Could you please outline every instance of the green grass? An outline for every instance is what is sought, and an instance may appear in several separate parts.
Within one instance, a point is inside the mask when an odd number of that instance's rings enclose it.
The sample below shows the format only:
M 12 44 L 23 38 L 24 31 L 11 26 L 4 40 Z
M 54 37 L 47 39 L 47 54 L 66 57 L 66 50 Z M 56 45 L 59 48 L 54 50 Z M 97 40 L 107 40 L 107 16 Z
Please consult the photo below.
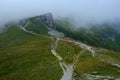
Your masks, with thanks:
M 119 73 L 120 68 L 117 67 L 107 62 L 111 61 L 115 63 L 116 62 L 118 64 L 120 64 L 120 56 L 119 52 L 115 52 L 107 50 L 104 50 L 100 52 L 95 53 L 97 54 L 96 57 L 93 57 L 91 53 L 90 52 L 86 50 L 83 54 L 81 54 L 79 58 L 79 62 L 77 64 L 75 70 L 75 74 L 76 72 L 78 77 L 79 76 L 85 73 L 92 74 L 94 74 L 94 72 L 98 72 L 95 74 L 98 75 L 104 76 L 102 75 L 109 76 L 107 75 L 111 76 L 120 77 L 120 71 Z M 64 61 L 68 63 L 73 63 L 74 60 L 77 54 L 81 51 L 82 51 L 82 49 L 72 43 L 63 41 L 60 41 L 58 46 L 57 50 L 56 50 L 59 55 L 63 57 Z M 108 61 L 103 61 L 100 59 L 104 59 Z
M 69 37 L 73 39 L 81 41 L 81 42 L 86 43 L 93 46 L 105 48 L 110 50 L 119 51 L 120 51 L 120 36 L 119 32 L 109 25 L 105 24 L 97 25 L 90 25 L 90 27 L 88 28 L 81 27 L 75 30 L 71 28 L 73 27 L 74 28 L 73 24 L 72 26 L 71 23 L 58 20 L 56 20 L 56 30 L 57 30 L 65 34 L 65 36 Z M 111 38 L 112 38 L 115 37 L 115 41 L 112 40 Z
M 58 80 L 60 79 L 62 75 L 62 71 L 59 65 L 58 60 L 54 57 L 50 51 L 50 47 L 52 40 L 41 36 L 36 36 L 25 32 L 19 29 L 18 27 L 14 26 L 12 27 L 10 27 L 7 32 L 3 33 L 0 34 L 0 80 Z M 96 74 L 100 75 L 104 75 L 119 76 L 120 78 L 120 72 L 117 71 L 120 70 L 120 69 L 115 66 L 114 66 L 109 63 L 101 61 L 100 59 L 103 58 L 107 60 L 110 60 L 115 62 L 120 63 L 120 59 L 119 61 L 120 56 L 119 52 L 115 52 L 107 50 L 103 50 L 103 51 L 97 53 L 96 59 L 95 57 L 94 59 L 89 51 L 85 51 L 79 58 L 79 62 L 77 63 L 75 71 L 77 74 L 77 76 L 79 76 L 84 73 L 88 73 L 92 74 L 94 71 L 99 72 Z M 59 55 L 63 57 L 63 59 L 68 63 L 72 63 L 74 60 L 76 56 L 82 49 L 72 43 L 64 41 L 60 41 L 57 49 L 56 50 Z
M 107 48 L 111 50 L 117 50 L 119 51 L 119 44 L 118 40 L 120 39 L 118 34 L 115 32 L 113 31 L 115 30 L 109 27 L 107 28 L 106 26 L 108 25 L 104 25 L 100 26 L 103 27 L 103 26 L 105 27 L 100 29 L 96 27 L 94 27 L 94 26 L 90 28 L 90 30 L 97 34 L 95 34 L 91 36 L 91 32 L 90 34 L 85 28 L 81 28 L 75 31 L 70 28 L 72 27 L 69 23 L 67 24 L 66 22 L 56 21 L 57 27 L 56 29 L 61 32 L 63 32 L 66 36 L 80 41 L 85 43 L 85 41 L 90 45 L 91 45 Z M 94 74 L 92 73 L 94 72 L 99 72 L 96 74 L 101 75 L 107 75 L 120 77 L 120 68 L 117 67 L 112 65 L 113 64 L 108 63 L 109 61 L 115 63 L 120 64 L 120 52 L 117 52 L 106 50 L 102 50 L 104 51 L 98 52 L 97 53 L 96 59 L 95 57 L 94 59 L 89 51 L 83 52 L 85 53 L 81 55 L 75 71 L 77 74 L 77 76 L 79 76 L 84 73 Z M 113 32 L 115 33 L 117 38 L 116 39 L 116 43 L 114 43 L 110 40 L 104 42 L 105 43 L 103 46 L 103 42 L 101 42 L 100 43 L 100 39 L 104 34 L 108 34 L 112 32 L 113 34 Z M 67 53 L 67 52 L 68 51 L 69 51 L 72 53 L 74 53 L 73 48 L 69 48 L 70 46 L 67 47 L 66 45 L 62 44 L 60 44 L 65 46 L 63 49 L 63 46 L 60 48 L 67 51 L 62 52 L 63 53 Z M 101 61 L 101 59 L 107 60 L 108 62 Z M 60 52 L 60 51 L 61 50 L 57 51 Z M 67 49 L 70 49 L 68 50 Z
M 105 52 L 106 51 L 102 52 L 96 54 L 98 55 L 94 58 L 94 56 L 93 58 L 90 52 L 88 51 L 87 51 L 82 55 L 80 56 L 78 64 L 76 67 L 76 72 L 79 76 L 84 73 L 93 74 L 93 72 L 97 72 L 97 75 L 102 75 L 109 76 L 107 75 L 111 76 L 120 77 L 120 71 L 119 73 L 120 68 L 117 67 L 105 61 L 101 61 L 101 59 L 97 57 L 100 57 L 101 54 L 104 54 L 105 55 L 105 54 L 110 52 L 111 51 Z M 117 59 L 117 56 L 112 56 L 111 55 L 117 54 L 115 52 L 112 54 L 111 52 L 110 55 L 103 56 L 105 57 L 102 56 L 101 58 L 104 59 L 108 57 L 108 56 L 111 56 L 111 58 L 109 59 Z M 119 63 L 120 64 L 120 62 L 117 61 L 117 60 L 113 60 Z M 117 55 L 120 57 L 120 54 Z
M 79 46 L 75 45 L 72 43 L 64 41 L 59 41 L 58 46 L 56 50 L 56 51 L 61 57 L 62 55 L 62 59 L 63 58 L 65 62 L 69 63 L 73 63 L 76 58 L 76 57 L 80 52 L 82 50 Z
M 33 19 L 28 19 L 30 20 L 30 24 L 26 27 L 27 30 L 32 31 L 36 33 L 44 35 L 48 35 L 48 31 L 47 28 L 42 22 L 34 21 L 34 17 Z
M 51 54 L 50 49 L 51 40 L 40 36 L 35 36 L 22 31 L 18 28 L 16 27 L 12 27 L 11 29 L 10 27 L 6 33 L 0 34 L 0 44 L 3 44 L 1 45 L 0 46 L 0 80 L 57 80 L 55 79 L 59 80 L 59 79 L 62 74 L 61 75 L 61 70 L 59 66 L 58 62 L 55 57 Z

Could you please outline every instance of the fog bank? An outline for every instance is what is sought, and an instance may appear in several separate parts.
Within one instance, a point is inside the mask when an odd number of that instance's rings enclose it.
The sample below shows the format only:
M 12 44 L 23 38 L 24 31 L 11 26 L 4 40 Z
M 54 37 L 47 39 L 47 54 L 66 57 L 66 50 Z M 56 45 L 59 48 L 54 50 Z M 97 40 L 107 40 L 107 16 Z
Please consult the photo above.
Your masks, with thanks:
M 40 15 L 49 12 L 51 12 L 55 18 L 62 17 L 69 17 L 74 19 L 75 21 L 74 23 L 77 25 L 84 24 L 82 25 L 89 23 L 101 23 L 111 21 L 116 21 L 120 20 L 120 0 L 0 0 L 0 26 L 1 26 L 7 22 L 12 21 L 14 21 L 27 17 Z

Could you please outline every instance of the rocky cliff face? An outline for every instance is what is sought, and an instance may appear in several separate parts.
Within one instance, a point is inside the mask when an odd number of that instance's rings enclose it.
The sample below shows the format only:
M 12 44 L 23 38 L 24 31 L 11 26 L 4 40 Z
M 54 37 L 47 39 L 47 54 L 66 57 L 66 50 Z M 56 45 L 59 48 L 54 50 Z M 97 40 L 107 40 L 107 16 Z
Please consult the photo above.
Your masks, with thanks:
M 35 18 L 35 21 L 38 21 L 43 23 L 49 28 L 55 29 L 55 25 L 53 17 L 51 13 L 47 13 L 45 14 L 44 14 Z
M 49 28 L 55 29 L 56 28 L 55 23 L 53 17 L 51 13 L 48 13 L 38 16 L 30 18 L 23 19 L 19 21 L 19 25 L 24 26 L 29 22 L 32 22 L 30 21 L 28 20 L 33 20 L 34 22 L 38 22 L 42 23 L 48 27 Z
M 19 25 L 24 26 L 30 21 L 27 19 L 23 19 L 19 21 Z

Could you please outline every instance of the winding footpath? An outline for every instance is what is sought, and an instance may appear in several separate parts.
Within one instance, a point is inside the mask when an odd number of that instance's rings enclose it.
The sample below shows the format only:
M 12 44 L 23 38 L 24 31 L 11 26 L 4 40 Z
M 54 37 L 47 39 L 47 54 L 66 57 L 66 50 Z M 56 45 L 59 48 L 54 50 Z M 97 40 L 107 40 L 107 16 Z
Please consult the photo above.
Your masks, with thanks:
M 35 33 L 36 32 L 30 31 L 29 31 L 24 27 L 20 25 L 18 25 L 19 28 L 25 32 L 29 33 L 30 34 L 37 35 L 35 36 L 40 36 L 54 40 L 54 38 L 52 37 L 47 36 Z M 28 25 L 28 24 L 27 23 L 27 25 Z
M 74 70 L 75 67 L 78 62 L 79 58 L 79 56 L 85 52 L 86 50 L 90 51 L 93 57 L 97 56 L 96 55 L 96 54 L 93 48 L 90 46 L 77 41 L 67 38 L 57 38 L 46 36 L 39 34 L 36 33 L 32 31 L 28 31 L 26 28 L 19 25 L 18 26 L 19 28 L 24 31 L 31 34 L 38 36 L 40 36 L 51 39 L 51 40 L 55 42 L 53 43 L 52 43 L 51 47 L 51 51 L 52 55 L 53 55 L 59 60 L 59 64 L 63 72 L 63 75 L 60 80 L 73 80 L 73 76 Z M 70 64 L 69 64 L 65 62 L 64 61 L 62 57 L 56 52 L 56 49 L 58 45 L 58 43 L 60 40 L 63 41 L 74 43 L 74 44 L 79 46 L 79 47 L 83 49 L 77 56 L 74 62 Z M 118 67 L 120 67 L 120 65 L 112 63 L 114 65 Z M 28 25 L 27 23 L 26 26 Z M 55 39 L 55 41 L 53 40 Z
M 89 50 L 92 54 L 94 58 L 95 54 L 95 53 L 90 46 L 84 44 L 76 41 L 72 40 L 69 39 L 69 40 L 66 38 L 62 39 L 64 38 L 56 38 L 56 40 L 51 46 L 51 52 L 59 61 L 60 66 L 63 72 L 63 75 L 61 79 L 59 80 L 73 80 L 73 78 L 74 68 L 78 61 L 79 57 L 83 52 L 84 54 L 84 51 Z M 74 43 L 74 44 L 79 46 L 80 47 L 84 49 L 78 54 L 78 56 L 76 58 L 75 62 L 70 64 L 64 62 L 62 57 L 56 52 L 56 49 L 58 45 L 59 40 L 61 40 Z M 19 25 L 18 26 L 19 28 L 24 31 L 31 34 L 38 36 L 40 36 L 51 39 L 53 41 L 54 41 L 54 37 L 45 36 L 40 34 L 35 33 L 32 31 L 28 31 L 26 28 Z M 24 25 L 26 26 L 29 24 Z
M 74 70 L 74 67 L 75 65 L 78 61 L 79 55 L 83 53 L 85 50 L 81 51 L 77 58 L 75 62 L 71 64 L 65 63 L 60 55 L 56 53 L 55 49 L 56 49 L 58 45 L 58 41 L 61 39 L 57 38 L 56 39 L 56 40 L 54 44 L 52 44 L 52 48 L 51 51 L 52 53 L 59 61 L 60 66 L 63 71 L 63 75 L 61 79 L 59 80 L 72 80 L 74 78 L 72 78 Z

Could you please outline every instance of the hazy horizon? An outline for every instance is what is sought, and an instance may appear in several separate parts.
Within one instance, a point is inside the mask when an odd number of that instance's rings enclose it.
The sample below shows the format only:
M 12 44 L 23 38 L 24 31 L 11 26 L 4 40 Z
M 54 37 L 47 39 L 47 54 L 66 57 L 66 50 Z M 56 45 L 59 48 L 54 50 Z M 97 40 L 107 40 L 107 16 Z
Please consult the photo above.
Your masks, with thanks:
M 103 22 L 116 21 L 120 20 L 120 0 L 50 0 L 31 0 L 1 0 L 0 3 L 0 25 L 2 25 L 8 22 L 9 21 L 13 21 L 28 17 L 33 16 L 37 16 L 46 13 L 51 12 L 55 18 L 62 17 L 62 18 L 66 17 L 70 17 L 70 18 L 75 20 L 74 24 L 75 23 L 77 25 L 89 23 L 99 23 Z

